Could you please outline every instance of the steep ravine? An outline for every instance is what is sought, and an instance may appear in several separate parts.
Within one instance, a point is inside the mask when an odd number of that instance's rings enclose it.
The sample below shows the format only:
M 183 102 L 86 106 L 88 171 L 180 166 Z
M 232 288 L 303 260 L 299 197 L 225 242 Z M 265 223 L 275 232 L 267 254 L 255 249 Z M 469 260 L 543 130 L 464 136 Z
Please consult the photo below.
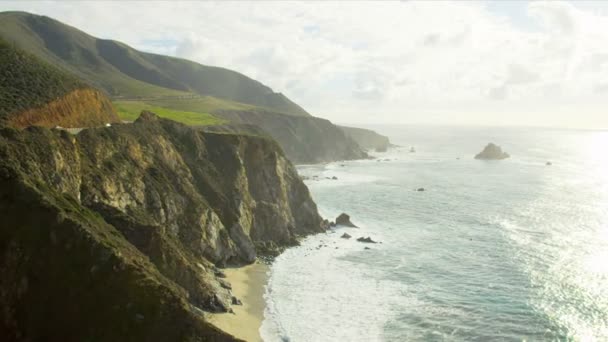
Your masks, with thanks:
M 306 187 L 275 142 L 267 138 L 228 134 L 206 133 L 145 112 L 134 124 L 84 130 L 75 137 L 63 131 L 32 127 L 21 131 L 10 128 L 0 128 L 0 289 L 0 336 L 5 340 L 60 340 L 64 341 L 99 340 L 232 340 L 230 336 L 206 324 L 199 310 L 221 312 L 229 310 L 231 295 L 223 286 L 217 265 L 249 263 L 255 259 L 258 251 L 275 252 L 296 242 L 299 236 L 322 231 L 326 228 Z

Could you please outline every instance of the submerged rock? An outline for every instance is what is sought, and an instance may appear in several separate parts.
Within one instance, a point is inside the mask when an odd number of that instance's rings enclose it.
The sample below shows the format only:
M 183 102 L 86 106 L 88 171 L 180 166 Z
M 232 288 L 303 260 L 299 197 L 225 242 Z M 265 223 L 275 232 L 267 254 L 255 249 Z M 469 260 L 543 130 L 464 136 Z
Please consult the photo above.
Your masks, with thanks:
M 341 237 L 341 238 L 346 239 L 350 239 L 352 236 L 346 233 L 344 233 Z
M 548 162 L 550 161 L 546 162 L 546 166 L 551 166 L 552 164 L 552 162 Z
M 373 244 L 378 243 L 370 238 L 372 237 L 365 237 L 367 238 L 361 237 L 357 239 L 358 242 L 367 243 L 375 243 Z
M 427 191 L 426 190 L 426 189 L 422 187 L 421 188 L 417 188 L 416 191 L 421 192 Z
M 343 226 L 357 228 L 357 226 L 350 221 L 350 217 L 348 214 L 344 213 L 341 213 L 336 219 L 336 225 L 341 226 Z
M 510 157 L 511 156 L 507 153 L 502 151 L 501 147 L 492 143 L 489 143 L 484 149 L 482 152 L 478 153 L 475 157 L 475 159 L 490 160 L 500 160 L 505 159 Z

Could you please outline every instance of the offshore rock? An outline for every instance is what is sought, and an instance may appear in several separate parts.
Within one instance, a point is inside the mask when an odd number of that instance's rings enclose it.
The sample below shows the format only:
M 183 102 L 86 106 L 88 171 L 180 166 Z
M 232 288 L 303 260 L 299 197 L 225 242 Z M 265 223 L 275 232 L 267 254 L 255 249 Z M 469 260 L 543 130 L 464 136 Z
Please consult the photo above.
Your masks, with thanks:
M 357 226 L 350 221 L 350 217 L 348 214 L 344 213 L 342 213 L 336 218 L 335 223 L 338 226 L 343 226 L 357 228 Z
M 372 237 L 365 237 L 367 238 L 361 237 L 357 239 L 358 242 L 367 243 L 375 243 L 373 244 L 378 243 L 370 238 Z
M 489 143 L 484 149 L 484 150 L 475 156 L 475 159 L 490 160 L 500 160 L 505 159 L 510 157 L 511 156 L 507 153 L 502 151 L 501 147 L 492 143 Z

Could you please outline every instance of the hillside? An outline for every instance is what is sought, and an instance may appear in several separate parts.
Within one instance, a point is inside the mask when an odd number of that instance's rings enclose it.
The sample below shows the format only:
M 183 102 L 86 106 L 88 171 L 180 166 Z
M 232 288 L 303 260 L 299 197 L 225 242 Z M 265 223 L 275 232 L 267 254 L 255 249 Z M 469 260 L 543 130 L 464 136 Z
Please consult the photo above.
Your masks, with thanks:
M 205 322 L 204 312 L 227 312 L 232 304 L 232 297 L 216 266 L 245 264 L 254 261 L 258 252 L 273 253 L 296 243 L 298 237 L 325 230 L 326 225 L 321 219 L 306 187 L 274 141 L 263 137 L 208 133 L 144 112 L 134 123 L 87 129 L 74 136 L 63 131 L 34 127 L 23 130 L 0 128 L 0 291 L 0 306 L 5 310 L 0 325 L 0 340 L 47 341 L 227 341 L 234 339 Z
M 115 122 L 119 120 L 111 104 L 105 95 L 90 87 L 73 76 L 48 64 L 33 56 L 20 50 L 13 45 L 0 38 L 0 121 L 15 127 L 24 127 L 32 125 L 37 125 L 51 127 L 58 125 L 66 127 L 99 126 L 109 122 Z
M 305 164 L 310 164 L 328 162 L 339 160 L 350 160 L 367 158 L 368 156 L 353 139 L 349 137 L 340 129 L 327 120 L 315 117 L 309 118 L 288 116 L 261 110 L 240 111 L 236 110 L 219 110 L 214 112 L 214 115 L 230 122 L 245 125 L 256 125 L 279 143 L 287 155 L 294 163 Z
M 383 152 L 387 150 L 392 144 L 390 142 L 388 137 L 379 134 L 371 130 L 367 129 L 351 127 L 342 126 L 338 126 L 344 133 L 355 141 L 361 147 L 366 150 L 375 150 L 379 152 Z
M 0 12 L 0 35 L 18 46 L 104 90 L 111 95 L 121 119 L 132 121 L 142 109 L 157 111 L 161 116 L 194 126 L 223 125 L 218 130 L 251 134 L 260 131 L 250 126 L 255 125 L 261 128 L 263 134 L 275 138 L 292 161 L 299 163 L 312 163 L 363 158 L 367 156 L 356 142 L 328 120 L 312 117 L 301 108 L 282 95 L 274 92 L 259 82 L 232 71 L 220 68 L 205 66 L 181 59 L 140 52 L 118 42 L 98 39 L 74 28 L 49 18 L 20 12 Z
M 97 87 L 104 90 L 113 98 L 132 99 L 142 97 L 157 97 L 161 96 L 177 98 L 182 96 L 205 95 L 252 105 L 291 115 L 308 116 L 307 112 L 280 93 L 276 93 L 261 83 L 236 72 L 223 68 L 206 66 L 182 59 L 142 52 L 116 41 L 95 38 L 77 29 L 50 18 L 21 12 L 2 12 L 0 16 L 0 36 L 51 64 L 72 72 Z

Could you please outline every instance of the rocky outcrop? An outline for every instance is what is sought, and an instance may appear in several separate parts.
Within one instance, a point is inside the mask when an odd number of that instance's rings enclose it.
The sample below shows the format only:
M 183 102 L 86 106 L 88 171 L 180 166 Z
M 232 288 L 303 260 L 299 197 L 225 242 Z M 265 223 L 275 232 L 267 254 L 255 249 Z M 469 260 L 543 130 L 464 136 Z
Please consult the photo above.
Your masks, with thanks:
M 0 304 L 3 308 L 0 335 L 22 340 L 128 340 L 229 340 L 228 336 L 205 323 L 199 311 L 229 311 L 232 296 L 215 265 L 251 263 L 257 256 L 256 246 L 270 244 L 282 248 L 296 243 L 299 236 L 323 231 L 322 221 L 306 187 L 274 141 L 261 137 L 206 133 L 145 112 L 134 124 L 120 124 L 105 128 L 87 129 L 75 136 L 63 131 L 32 127 L 22 131 L 6 128 L 0 129 L 0 273 Z
M 388 137 L 379 134 L 371 130 L 367 129 L 358 128 L 342 126 L 338 126 L 345 134 L 351 138 L 362 148 L 369 151 L 373 150 L 377 152 L 386 152 L 388 148 L 392 146 L 390 142 Z
M 367 243 L 374 243 L 372 244 L 378 243 L 370 238 L 372 237 L 361 237 L 357 239 L 358 242 Z
M 482 152 L 478 153 L 475 157 L 475 159 L 492 160 L 500 160 L 505 159 L 510 157 L 511 156 L 507 153 L 502 151 L 501 147 L 492 143 L 489 143 L 484 149 Z
M 335 223 L 336 225 L 340 226 L 344 226 L 348 227 L 357 228 L 357 226 L 350 221 L 350 217 L 348 214 L 344 213 L 342 213 L 336 218 Z
M 217 117 L 239 124 L 256 125 L 278 142 L 291 161 L 301 164 L 308 164 L 344 160 L 349 160 L 367 158 L 368 156 L 357 144 L 340 129 L 327 120 L 314 117 L 300 117 L 260 110 L 243 111 L 225 110 L 212 112 Z

